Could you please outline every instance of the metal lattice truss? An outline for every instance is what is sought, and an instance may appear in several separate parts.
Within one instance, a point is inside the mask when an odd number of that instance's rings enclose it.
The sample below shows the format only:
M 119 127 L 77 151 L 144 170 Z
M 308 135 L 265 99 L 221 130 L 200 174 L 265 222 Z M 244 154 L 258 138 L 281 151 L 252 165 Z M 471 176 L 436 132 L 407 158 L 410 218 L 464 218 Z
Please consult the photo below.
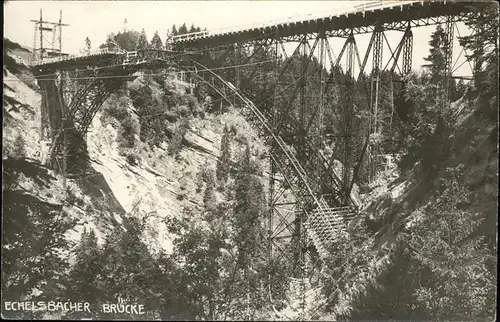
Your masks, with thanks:
M 194 62 L 197 67 L 196 72 L 192 74 L 197 80 L 208 85 L 230 104 L 237 107 L 240 112 L 253 124 L 267 145 L 271 147 L 270 159 L 273 175 L 272 180 L 278 181 L 276 177 L 280 173 L 281 184 L 275 189 L 274 182 L 270 185 L 271 193 L 269 202 L 273 209 L 266 228 L 269 233 L 270 253 L 276 250 L 279 256 L 273 260 L 278 262 L 281 257 L 289 258 L 295 265 L 296 269 L 305 267 L 306 253 L 311 243 L 322 258 L 329 255 L 328 250 L 336 239 L 341 230 L 345 230 L 346 226 L 344 222 L 346 218 L 351 218 L 356 212 L 349 206 L 333 208 L 329 206 L 323 195 L 318 199 L 318 193 L 311 184 L 313 176 L 306 170 L 298 159 L 296 150 L 284 141 L 282 137 L 273 130 L 270 119 L 259 110 L 255 105 L 230 83 L 201 64 Z M 280 203 L 280 198 L 287 189 L 291 189 L 295 198 L 295 202 L 287 203 Z M 345 225 L 332 225 L 328 231 L 323 230 L 321 222 L 343 222 Z M 292 244 L 288 243 L 283 246 L 282 240 L 291 240 Z M 289 245 L 296 246 L 290 251 Z M 321 159 L 322 163 L 326 164 L 326 159 Z M 337 193 L 341 190 L 338 186 Z
M 42 133 L 47 132 L 47 128 L 50 127 L 50 134 L 51 144 L 48 162 L 52 166 L 60 169 L 61 165 L 69 150 L 75 151 L 80 148 L 79 144 L 71 141 L 71 145 L 67 140 L 69 135 L 76 135 L 83 138 L 87 132 L 93 118 L 106 99 L 119 87 L 121 83 L 105 78 L 101 78 L 91 72 L 74 72 L 62 71 L 48 77 L 38 78 L 38 82 L 44 95 L 43 106 L 50 106 L 50 108 L 41 108 L 49 115 L 45 116 L 42 112 L 42 119 L 51 120 L 48 122 L 42 122 Z
M 376 120 L 388 118 L 391 125 L 394 106 L 388 116 L 380 112 L 381 102 L 389 98 L 381 97 L 382 75 L 390 75 L 390 94 L 394 95 L 393 82 L 399 82 L 412 71 L 413 37 L 412 28 L 447 23 L 448 43 L 453 43 L 453 24 L 464 19 L 466 14 L 452 15 L 402 20 L 370 26 L 323 31 L 319 28 L 300 35 L 286 35 L 286 31 L 276 30 L 254 39 L 190 48 L 188 43 L 183 50 L 195 60 L 206 62 L 206 57 L 211 57 L 208 67 L 195 63 L 197 71 L 194 75 L 211 85 L 221 97 L 227 97 L 230 104 L 239 106 L 248 112 L 244 115 L 260 128 L 271 151 L 269 201 L 271 215 L 267 227 L 272 247 L 281 248 L 274 240 L 286 238 L 275 233 L 286 231 L 290 239 L 303 250 L 312 242 L 321 257 L 327 256 L 328 250 L 336 240 L 336 235 L 346 230 L 346 223 L 354 216 L 358 205 L 350 194 L 364 158 L 370 165 L 369 176 L 372 181 L 377 174 L 378 155 L 382 153 L 379 146 L 369 143 L 370 134 L 380 132 L 382 124 Z M 324 110 L 330 107 L 329 87 L 338 80 L 332 71 L 341 68 L 347 76 L 341 85 L 344 98 L 342 105 L 336 112 L 338 119 L 334 121 L 342 136 L 340 154 L 330 155 L 324 154 L 325 142 L 322 131 Z M 360 89 L 355 80 L 360 80 L 367 97 L 366 105 L 374 120 L 366 130 L 366 139 L 360 152 L 355 152 L 351 141 L 354 110 L 354 99 Z M 273 50 L 275 69 L 267 72 L 274 80 L 270 89 L 258 97 L 254 92 L 255 87 L 244 88 L 242 79 L 259 79 L 258 58 Z M 279 210 L 279 197 L 286 189 L 292 189 L 296 198 L 296 206 L 286 210 Z M 365 52 L 361 56 L 354 35 L 371 32 L 372 36 Z M 385 35 L 385 31 L 399 31 L 403 34 L 397 44 L 393 47 Z M 337 55 L 330 44 L 333 37 L 345 38 L 344 44 Z M 341 176 L 334 170 L 334 158 L 343 162 Z M 452 71 L 452 49 L 446 52 L 448 70 Z M 313 87 L 311 82 L 317 76 L 321 85 L 314 91 L 309 90 Z M 295 47 L 291 55 L 285 48 L 293 43 Z M 366 67 L 371 56 L 371 71 L 367 76 Z M 225 65 L 235 65 L 234 69 L 224 69 Z M 313 58 L 320 64 L 310 65 Z M 389 101 L 394 105 L 392 96 Z M 180 43 L 176 49 L 182 49 Z M 383 59 L 384 53 L 389 59 Z M 284 179 L 277 180 L 277 175 Z

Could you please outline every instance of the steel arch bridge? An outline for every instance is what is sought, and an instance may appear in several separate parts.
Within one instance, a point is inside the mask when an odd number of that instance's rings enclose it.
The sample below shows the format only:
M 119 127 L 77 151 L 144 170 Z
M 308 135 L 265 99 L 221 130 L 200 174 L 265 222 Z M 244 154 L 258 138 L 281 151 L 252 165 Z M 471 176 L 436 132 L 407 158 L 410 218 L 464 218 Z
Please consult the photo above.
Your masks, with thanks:
M 36 61 L 31 65 L 42 91 L 42 139 L 49 135 L 51 142 L 49 164 L 65 173 L 71 172 L 68 156 L 85 144 L 84 138 L 92 119 L 106 98 L 122 85 L 117 80 L 133 79 L 136 71 L 147 68 L 162 68 L 174 66 L 185 71 L 192 82 L 207 86 L 230 104 L 234 106 L 256 127 L 270 149 L 269 215 L 265 227 L 268 233 L 268 252 L 270 262 L 285 257 L 294 263 L 296 277 L 312 274 L 317 263 L 329 258 L 340 232 L 347 232 L 350 220 L 358 214 L 359 206 L 351 192 L 364 158 L 369 160 L 369 176 L 374 177 L 380 147 L 369 140 L 370 135 L 380 131 L 380 124 L 373 122 L 363 129 L 364 140 L 354 147 L 352 141 L 356 95 L 362 89 L 367 94 L 366 108 L 376 121 L 383 99 L 393 99 L 380 97 L 381 77 L 388 74 L 390 87 L 401 82 L 412 70 L 413 35 L 411 29 L 443 23 L 446 32 L 445 72 L 442 80 L 443 102 L 447 101 L 449 80 L 454 71 L 452 47 L 456 24 L 473 14 L 470 7 L 481 8 L 489 3 L 482 2 L 434 1 L 386 1 L 368 3 L 334 15 L 298 21 L 227 32 L 205 32 L 189 34 L 174 38 L 170 50 L 146 50 L 135 52 L 125 52 L 121 50 L 102 50 L 83 54 Z M 340 117 L 335 125 L 340 129 L 337 152 L 330 156 L 325 152 L 324 113 L 333 99 L 328 90 L 335 81 L 342 90 L 338 106 Z M 360 53 L 355 35 L 372 34 L 365 53 Z M 269 80 L 267 89 L 259 96 L 254 93 L 256 78 Z M 399 31 L 402 37 L 392 47 L 386 35 L 386 31 Z M 341 38 L 345 41 L 336 55 L 331 45 L 331 38 Z M 296 200 L 291 204 L 282 202 L 282 194 L 291 189 Z M 266 75 L 260 75 L 255 65 L 269 63 Z M 334 166 L 335 158 L 342 162 L 342 171 L 337 173 Z M 389 50 L 389 61 L 383 65 L 384 48 Z M 68 143 L 69 138 L 80 137 L 80 144 Z M 291 54 L 284 48 L 290 44 L 296 49 Z M 370 58 L 372 65 L 370 75 L 365 73 Z M 339 80 L 337 69 L 342 69 L 346 75 Z M 355 84 L 358 79 L 363 80 L 361 89 Z M 264 62 L 257 58 L 271 57 Z

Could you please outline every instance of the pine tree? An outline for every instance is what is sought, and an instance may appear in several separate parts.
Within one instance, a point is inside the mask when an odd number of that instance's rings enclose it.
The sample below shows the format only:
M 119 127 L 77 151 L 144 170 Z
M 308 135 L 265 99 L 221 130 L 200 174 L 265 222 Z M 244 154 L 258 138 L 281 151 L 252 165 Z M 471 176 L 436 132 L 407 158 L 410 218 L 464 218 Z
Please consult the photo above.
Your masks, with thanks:
M 160 37 L 158 33 L 158 31 L 156 31 L 151 41 L 151 48 L 158 50 L 162 50 L 163 48 L 163 44 Z
M 80 243 L 76 250 L 76 262 L 70 273 L 70 280 L 71 286 L 69 294 L 71 299 L 89 302 L 93 305 L 97 305 L 99 300 L 103 299 L 105 295 L 103 290 L 99 284 L 99 280 L 102 275 L 103 266 L 102 265 L 101 251 L 97 243 L 97 239 L 94 230 L 92 229 L 89 231 L 84 230 L 81 237 Z
M 173 35 L 170 30 L 167 30 L 167 35 L 165 41 L 165 50 L 171 50 L 170 43 L 171 45 L 171 38 Z
M 172 156 L 176 156 L 179 151 L 181 150 L 182 146 L 182 142 L 187 131 L 189 124 L 188 120 L 186 119 L 185 119 L 180 122 L 176 128 L 173 136 L 170 142 L 169 141 L 168 151 L 167 153 Z
M 428 68 L 431 74 L 431 80 L 434 84 L 438 84 L 445 75 L 442 74 L 445 72 L 445 66 L 446 40 L 446 34 L 441 25 L 437 25 L 436 29 L 431 36 L 431 40 L 429 42 L 430 48 L 430 54 L 423 59 L 430 64 L 423 64 L 424 67 Z
M 230 134 L 226 124 L 224 129 L 224 133 L 221 140 L 221 153 L 217 162 L 216 172 L 216 176 L 219 180 L 223 182 L 223 183 L 227 181 L 230 169 L 231 164 L 230 163 L 231 154 L 230 147 Z
M 185 23 L 183 23 L 181 27 L 180 26 L 178 34 L 180 35 L 188 33 L 188 31 L 187 27 Z
M 148 48 L 148 43 L 146 34 L 144 29 L 142 29 L 141 33 L 137 42 L 137 50 L 144 50 Z
M 102 253 L 103 273 L 103 279 L 107 300 L 115 299 L 119 297 L 134 302 L 146 302 L 153 311 L 159 304 L 158 296 L 154 295 L 161 291 L 161 284 L 159 280 L 160 275 L 155 261 L 151 255 L 146 244 L 142 240 L 142 235 L 145 228 L 145 222 L 141 221 L 136 217 L 125 217 L 123 221 L 123 226 L 117 226 L 113 232 L 107 236 L 104 244 Z
M 14 142 L 14 157 L 17 158 L 25 158 L 26 156 L 26 148 L 25 150 L 26 143 L 22 135 L 19 133 L 16 137 L 15 141 Z
M 251 159 L 250 154 L 250 148 L 247 142 L 245 150 L 239 162 L 238 173 L 236 177 L 236 189 L 235 196 L 236 204 L 234 210 L 234 223 L 237 234 L 235 238 L 239 249 L 239 264 L 243 267 L 249 266 L 250 260 L 256 253 L 260 239 L 260 220 L 265 210 L 265 200 L 264 189 L 258 178 L 255 174 L 257 166 Z
M 178 35 L 179 34 L 175 25 L 174 23 L 171 30 L 171 35 L 174 36 Z
M 194 25 L 195 24 L 192 24 L 189 30 L 189 33 L 193 33 L 197 31 L 197 30 Z
M 215 206 L 215 202 L 214 185 L 213 181 L 208 181 L 206 185 L 206 186 L 203 199 L 204 205 L 206 210 L 210 210 L 214 208 Z
M 89 38 L 90 37 L 86 37 L 85 42 L 85 47 L 86 51 L 90 51 L 91 49 L 91 42 Z

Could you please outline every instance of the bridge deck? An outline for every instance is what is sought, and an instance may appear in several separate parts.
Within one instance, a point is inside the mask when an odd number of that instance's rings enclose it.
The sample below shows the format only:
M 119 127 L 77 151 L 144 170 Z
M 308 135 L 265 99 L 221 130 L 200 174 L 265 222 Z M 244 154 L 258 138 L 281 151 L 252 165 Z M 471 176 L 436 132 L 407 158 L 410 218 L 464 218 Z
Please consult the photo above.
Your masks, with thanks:
M 166 59 L 176 53 L 172 51 L 150 49 L 139 51 L 129 52 L 118 49 L 99 49 L 99 50 L 77 54 L 57 57 L 34 61 L 30 65 L 33 69 L 38 70 L 73 69 L 73 68 L 90 66 L 95 67 L 112 65 L 130 65 L 144 63 L 146 60 L 149 61 L 156 59 Z
M 485 2 L 441 1 L 383 1 L 376 5 L 358 6 L 349 11 L 345 11 L 331 16 L 310 19 L 294 22 L 277 24 L 242 30 L 201 35 L 198 34 L 190 38 L 178 39 L 173 44 L 178 47 L 194 47 L 218 45 L 251 41 L 255 41 L 279 37 L 280 38 L 304 35 L 310 33 L 316 33 L 324 29 L 326 33 L 341 30 L 348 30 L 352 28 L 356 34 L 370 32 L 369 28 L 379 24 L 388 24 L 407 21 L 412 21 L 449 15 L 460 16 L 468 12 L 471 5 L 478 6 L 485 5 Z

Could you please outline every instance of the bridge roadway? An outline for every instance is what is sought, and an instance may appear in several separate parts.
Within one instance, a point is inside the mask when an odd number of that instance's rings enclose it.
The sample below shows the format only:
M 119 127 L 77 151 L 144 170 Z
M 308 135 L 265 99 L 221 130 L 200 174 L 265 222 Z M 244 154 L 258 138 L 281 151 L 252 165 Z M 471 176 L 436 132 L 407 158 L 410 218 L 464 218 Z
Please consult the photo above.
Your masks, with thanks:
M 149 49 L 130 52 L 117 48 L 110 49 L 104 48 L 88 52 L 51 58 L 46 58 L 42 60 L 31 61 L 30 66 L 33 72 L 39 75 L 48 72 L 52 72 L 58 70 L 64 70 L 66 69 L 73 70 L 81 68 L 84 69 L 90 68 L 95 69 L 126 66 L 137 66 L 146 63 L 151 64 L 157 61 L 164 62 L 168 60 L 171 56 L 176 54 L 176 52 L 164 50 Z
M 350 10 L 346 10 L 330 16 L 314 18 L 295 22 L 288 22 L 241 30 L 234 30 L 226 32 L 211 32 L 195 33 L 181 37 L 174 38 L 174 48 L 196 48 L 264 40 L 277 38 L 282 39 L 287 38 L 292 39 L 305 34 L 312 34 L 324 31 L 327 38 L 336 36 L 347 37 L 351 31 L 355 34 L 371 33 L 377 25 L 382 25 L 385 30 L 404 30 L 408 23 L 413 27 L 432 25 L 444 22 L 440 17 L 452 16 L 455 21 L 460 21 L 470 11 L 469 6 L 484 6 L 487 2 L 439 1 L 377 1 L 354 7 Z

